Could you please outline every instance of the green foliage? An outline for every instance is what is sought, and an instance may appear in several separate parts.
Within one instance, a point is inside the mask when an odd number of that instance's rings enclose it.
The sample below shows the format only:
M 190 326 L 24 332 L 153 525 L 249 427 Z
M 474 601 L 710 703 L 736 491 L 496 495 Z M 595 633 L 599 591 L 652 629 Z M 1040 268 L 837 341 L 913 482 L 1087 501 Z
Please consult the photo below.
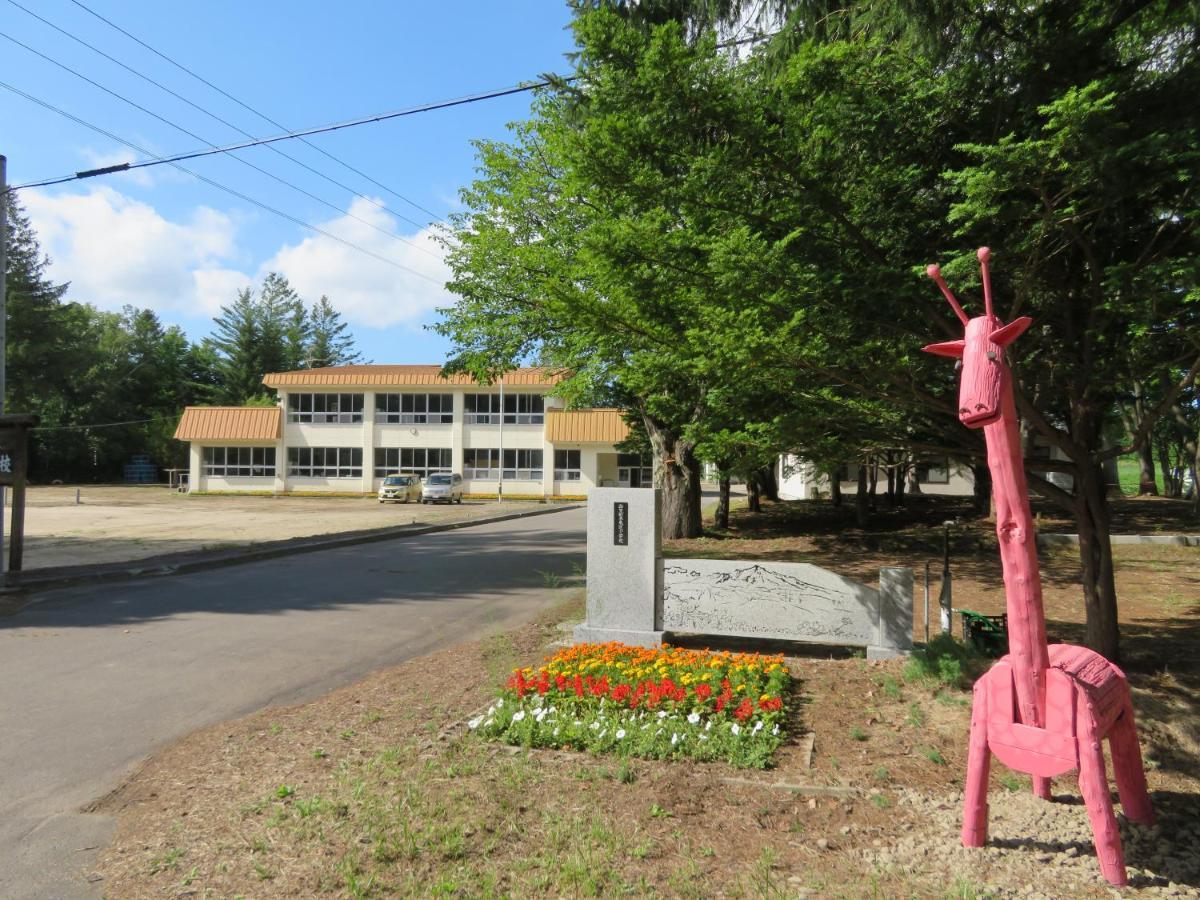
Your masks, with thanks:
M 984 663 L 972 649 L 949 634 L 944 633 L 936 636 L 924 647 L 914 649 L 904 669 L 904 676 L 906 681 L 960 688 L 968 686 Z

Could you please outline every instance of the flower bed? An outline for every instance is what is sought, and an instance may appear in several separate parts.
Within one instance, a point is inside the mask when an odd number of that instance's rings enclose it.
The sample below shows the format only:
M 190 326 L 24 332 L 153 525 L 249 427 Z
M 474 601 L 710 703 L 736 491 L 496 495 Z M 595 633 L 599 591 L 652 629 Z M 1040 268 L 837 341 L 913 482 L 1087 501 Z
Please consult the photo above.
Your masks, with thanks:
M 652 758 L 683 758 L 726 761 L 742 767 L 765 767 L 785 736 L 784 698 L 792 681 L 781 656 L 685 650 L 676 648 L 651 649 L 612 644 L 578 644 L 549 657 L 541 667 L 515 670 L 501 695 L 484 714 L 470 721 L 469 727 L 488 738 L 523 746 L 581 749 Z

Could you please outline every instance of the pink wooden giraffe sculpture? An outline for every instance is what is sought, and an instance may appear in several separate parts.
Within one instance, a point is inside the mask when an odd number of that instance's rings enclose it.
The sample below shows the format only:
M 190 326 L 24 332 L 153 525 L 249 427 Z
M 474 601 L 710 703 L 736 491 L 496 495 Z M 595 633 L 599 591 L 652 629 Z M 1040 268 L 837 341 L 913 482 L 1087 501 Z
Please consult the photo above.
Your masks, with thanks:
M 1125 864 L 1107 777 L 1102 741 L 1108 737 L 1120 800 L 1127 818 L 1147 825 L 1153 822 L 1128 685 L 1121 669 L 1087 648 L 1058 644 L 1047 647 L 1035 531 L 1029 505 L 1010 371 L 1004 360 L 1005 350 L 1032 322 L 1025 316 L 1005 325 L 994 316 L 988 263 L 990 250 L 979 248 L 986 314 L 970 319 L 948 288 L 936 264 L 927 268 L 965 328 L 964 339 L 925 346 L 924 351 L 962 360 L 958 416 L 969 428 L 983 428 L 996 506 L 997 529 L 1005 584 L 1010 651 L 975 683 L 961 837 L 965 847 L 983 846 L 987 835 L 987 786 L 991 753 L 1012 769 L 1032 775 L 1036 795 L 1050 798 L 1050 777 L 1076 769 L 1093 831 L 1101 872 L 1112 885 L 1126 884 Z

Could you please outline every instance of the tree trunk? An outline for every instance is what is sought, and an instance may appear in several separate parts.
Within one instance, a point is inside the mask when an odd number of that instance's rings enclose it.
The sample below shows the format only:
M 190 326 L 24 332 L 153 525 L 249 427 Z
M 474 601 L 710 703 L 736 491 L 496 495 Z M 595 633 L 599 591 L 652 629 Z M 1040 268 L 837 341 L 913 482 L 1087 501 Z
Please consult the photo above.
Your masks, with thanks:
M 889 464 L 886 468 L 886 475 L 887 479 L 886 494 L 887 500 L 890 506 L 895 506 L 897 497 L 896 490 L 897 481 L 896 474 L 896 470 Z
M 1113 662 L 1119 662 L 1119 630 L 1110 533 L 1110 522 L 1103 473 L 1099 465 L 1089 464 L 1078 467 L 1076 478 L 1076 516 L 1079 532 L 1079 546 L 1086 613 L 1086 645 Z
M 1150 495 L 1157 496 L 1158 492 L 1154 468 L 1153 449 L 1148 439 L 1137 452 L 1139 467 L 1139 481 L 1138 496 Z
M 895 471 L 895 502 L 897 507 L 903 507 L 905 503 L 906 481 L 906 468 L 903 461 Z
M 1163 495 L 1168 498 L 1178 499 L 1181 492 L 1181 487 L 1171 464 L 1169 447 L 1166 440 L 1159 440 L 1157 448 L 1163 481 Z
M 878 482 L 878 466 L 874 459 L 872 459 L 869 466 L 868 497 L 869 508 L 873 510 L 877 509 L 875 501 L 876 497 Z
M 991 511 L 991 497 L 992 491 L 991 474 L 985 462 L 981 464 L 972 464 L 971 468 L 973 475 L 973 510 L 978 517 L 983 518 L 990 516 Z
M 701 503 L 701 465 L 695 455 L 693 443 L 685 440 L 663 423 L 647 415 L 642 415 L 655 458 L 655 485 L 661 490 L 662 504 L 662 538 L 667 539 L 697 538 L 702 532 Z
M 748 507 L 749 511 L 756 513 L 761 512 L 761 492 L 759 480 L 756 473 L 752 473 L 747 480 L 747 489 Z
M 829 475 L 830 485 L 830 496 L 832 504 L 835 508 L 840 507 L 843 499 L 841 487 L 840 472 L 841 467 L 839 466 Z
M 922 493 L 917 471 L 917 466 L 915 460 L 910 460 L 907 466 L 906 475 L 906 492 L 910 495 L 917 495 Z
M 761 476 L 760 483 L 762 494 L 769 500 L 773 502 L 779 502 L 779 482 L 775 467 L 771 466 L 759 469 Z
M 721 530 L 729 529 L 730 492 L 730 477 L 723 468 L 719 480 L 719 499 L 714 518 L 714 527 Z
M 869 519 L 868 515 L 869 501 L 867 490 L 867 467 L 865 463 L 858 466 L 858 476 L 855 504 L 855 516 L 858 527 L 866 529 Z

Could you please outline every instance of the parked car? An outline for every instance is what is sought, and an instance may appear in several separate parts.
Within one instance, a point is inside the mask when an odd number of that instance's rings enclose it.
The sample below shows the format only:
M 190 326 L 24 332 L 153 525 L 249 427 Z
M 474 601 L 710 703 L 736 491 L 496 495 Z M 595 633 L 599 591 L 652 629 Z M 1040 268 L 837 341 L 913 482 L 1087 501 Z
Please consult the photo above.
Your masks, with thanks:
M 421 490 L 421 503 L 427 503 L 442 502 L 462 504 L 463 491 L 462 476 L 456 473 L 432 473 L 427 478 Z
M 381 504 L 389 501 L 407 503 L 411 500 L 422 500 L 422 491 L 421 480 L 418 476 L 411 474 L 398 474 L 385 477 L 378 491 L 378 499 Z

